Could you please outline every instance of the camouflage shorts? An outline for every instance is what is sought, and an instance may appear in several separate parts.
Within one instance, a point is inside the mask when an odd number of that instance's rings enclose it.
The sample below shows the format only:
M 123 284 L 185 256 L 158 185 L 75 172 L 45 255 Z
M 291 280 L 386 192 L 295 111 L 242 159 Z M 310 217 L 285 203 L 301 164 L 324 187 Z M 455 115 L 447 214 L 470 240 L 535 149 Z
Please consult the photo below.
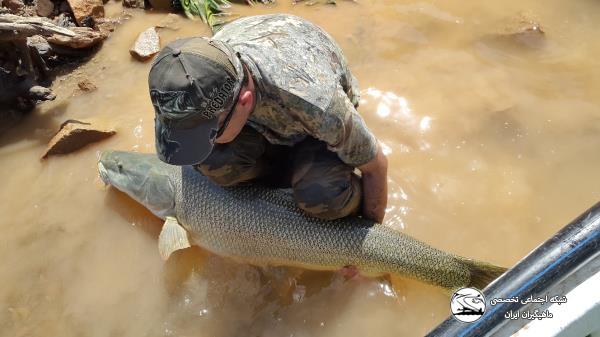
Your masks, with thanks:
M 216 145 L 207 159 L 195 168 L 220 186 L 231 186 L 252 181 L 258 181 L 279 187 L 292 187 L 295 200 L 299 207 L 311 215 L 322 219 L 337 219 L 357 212 L 361 202 L 361 189 L 360 178 L 353 172 L 354 168 L 342 162 L 335 153 L 328 150 L 325 143 L 310 137 L 292 147 L 271 144 L 259 133 L 249 126 L 245 126 L 237 137 L 230 143 Z

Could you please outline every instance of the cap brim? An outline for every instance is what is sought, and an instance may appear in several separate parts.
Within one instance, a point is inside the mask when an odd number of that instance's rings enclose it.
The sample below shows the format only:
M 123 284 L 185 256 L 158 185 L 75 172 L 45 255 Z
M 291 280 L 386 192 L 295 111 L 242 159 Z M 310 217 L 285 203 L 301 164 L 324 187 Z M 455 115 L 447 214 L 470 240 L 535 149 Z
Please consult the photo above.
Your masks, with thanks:
M 214 145 L 214 140 L 210 137 L 216 134 L 218 127 L 218 118 L 214 118 L 203 122 L 195 127 L 187 129 L 166 128 L 157 118 L 155 122 L 156 140 L 156 149 L 159 159 L 169 164 L 176 165 L 194 165 L 203 162 L 210 154 Z

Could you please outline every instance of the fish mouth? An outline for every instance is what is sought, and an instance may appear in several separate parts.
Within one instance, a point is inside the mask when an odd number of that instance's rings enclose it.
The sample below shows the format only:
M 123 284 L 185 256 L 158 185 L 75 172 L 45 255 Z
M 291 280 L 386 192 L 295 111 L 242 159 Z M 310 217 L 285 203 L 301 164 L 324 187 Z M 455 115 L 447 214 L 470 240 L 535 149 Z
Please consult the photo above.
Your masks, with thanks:
M 104 183 L 105 185 L 109 185 L 110 183 L 108 172 L 105 167 L 101 161 L 99 161 L 98 164 L 98 169 L 99 175 L 101 179 Z

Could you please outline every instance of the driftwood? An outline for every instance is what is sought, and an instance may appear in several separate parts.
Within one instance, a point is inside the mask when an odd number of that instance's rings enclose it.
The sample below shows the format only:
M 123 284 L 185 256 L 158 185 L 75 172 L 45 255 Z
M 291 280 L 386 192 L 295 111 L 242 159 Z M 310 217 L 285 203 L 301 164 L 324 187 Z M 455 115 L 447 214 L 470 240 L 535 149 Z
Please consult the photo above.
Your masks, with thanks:
M 58 26 L 47 19 L 39 17 L 24 17 L 8 14 L 0 14 L 0 40 L 5 41 L 10 41 L 23 40 L 30 36 L 39 35 L 44 36 L 49 43 L 78 49 L 83 48 L 87 48 L 97 44 L 107 36 L 88 27 L 80 27 L 66 28 Z
M 20 39 L 24 39 L 30 36 L 36 35 L 51 36 L 56 34 L 71 37 L 75 37 L 77 34 L 69 29 L 62 27 L 56 25 L 47 19 L 39 17 L 25 17 L 9 14 L 0 14 L 0 40 L 9 41 Z
M 69 29 L 76 35 L 72 36 L 67 36 L 63 35 L 55 34 L 51 36 L 46 39 L 49 43 L 58 45 L 65 46 L 77 49 L 86 48 L 93 46 L 99 43 L 107 37 L 105 35 L 90 28 L 86 27 L 74 27 Z

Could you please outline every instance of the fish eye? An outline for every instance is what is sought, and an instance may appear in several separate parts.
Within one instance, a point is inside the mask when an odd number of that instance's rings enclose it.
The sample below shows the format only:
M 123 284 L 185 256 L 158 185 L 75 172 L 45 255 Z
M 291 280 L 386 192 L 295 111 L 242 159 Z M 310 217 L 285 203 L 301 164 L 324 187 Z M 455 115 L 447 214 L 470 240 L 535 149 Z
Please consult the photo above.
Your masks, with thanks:
M 122 173 L 123 167 L 121 163 L 117 163 L 117 166 L 119 173 Z

